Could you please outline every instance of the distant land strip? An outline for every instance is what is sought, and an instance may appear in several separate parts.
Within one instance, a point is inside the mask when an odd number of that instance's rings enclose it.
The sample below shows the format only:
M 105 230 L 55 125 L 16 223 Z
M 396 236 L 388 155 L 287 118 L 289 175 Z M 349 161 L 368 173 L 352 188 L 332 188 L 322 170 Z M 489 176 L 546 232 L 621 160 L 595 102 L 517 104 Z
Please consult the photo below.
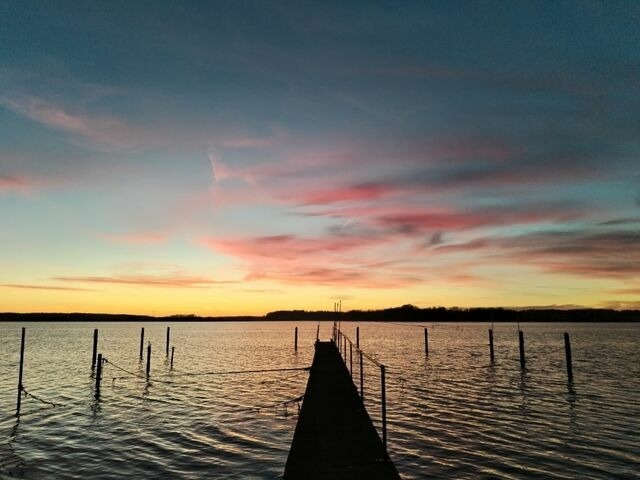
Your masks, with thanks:
M 49 322 L 53 321 L 68 322 L 218 322 L 302 321 L 330 321 L 338 318 L 342 321 L 393 322 L 411 323 L 416 322 L 441 323 L 448 322 L 561 322 L 640 322 L 640 310 L 621 310 L 581 308 L 572 309 L 536 308 L 520 309 L 498 308 L 451 308 L 439 307 L 421 308 L 411 305 L 404 305 L 399 307 L 376 310 L 354 310 L 338 313 L 329 311 L 286 310 L 270 312 L 263 316 L 208 316 L 186 315 L 157 316 L 122 314 L 82 313 L 14 313 L 10 312 L 0 313 L 0 322 Z

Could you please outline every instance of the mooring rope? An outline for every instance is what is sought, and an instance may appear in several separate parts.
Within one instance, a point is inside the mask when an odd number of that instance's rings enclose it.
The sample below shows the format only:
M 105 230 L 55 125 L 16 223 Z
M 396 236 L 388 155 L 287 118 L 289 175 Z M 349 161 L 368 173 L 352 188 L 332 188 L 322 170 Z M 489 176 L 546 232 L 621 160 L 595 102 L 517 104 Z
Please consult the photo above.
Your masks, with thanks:
M 230 375 L 241 374 L 264 373 L 274 372 L 297 371 L 309 371 L 311 367 L 295 367 L 291 368 L 282 368 L 264 369 L 246 370 L 224 371 L 195 372 L 175 373 L 171 376 L 194 376 L 217 375 Z
M 33 394 L 26 390 L 27 389 L 23 386 L 22 385 L 21 389 L 25 396 L 26 396 L 30 397 L 44 404 L 50 405 L 53 407 L 65 406 L 63 404 L 59 404 L 45 400 Z
M 282 372 L 289 372 L 294 371 L 298 372 L 305 371 L 309 371 L 311 367 L 295 367 L 293 368 L 283 368 L 261 369 L 244 370 L 222 371 L 196 372 L 188 372 L 172 374 L 172 377 L 200 376 L 221 375 L 227 375 L 250 374 L 259 373 Z M 142 379 L 168 384 L 177 384 L 181 383 L 170 380 L 166 380 L 151 376 L 147 377 L 146 375 L 133 372 L 124 368 L 103 357 L 103 361 L 111 365 L 117 369 L 131 376 Z

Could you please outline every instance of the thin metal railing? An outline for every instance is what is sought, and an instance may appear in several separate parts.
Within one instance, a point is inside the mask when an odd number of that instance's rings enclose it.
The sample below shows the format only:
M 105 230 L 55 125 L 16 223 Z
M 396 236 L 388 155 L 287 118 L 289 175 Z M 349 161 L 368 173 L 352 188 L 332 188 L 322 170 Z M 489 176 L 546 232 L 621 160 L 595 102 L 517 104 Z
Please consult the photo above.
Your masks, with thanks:
M 387 416 L 386 393 L 386 366 L 380 362 L 375 358 L 361 349 L 359 345 L 359 338 L 356 344 L 346 335 L 341 331 L 337 322 L 334 322 L 332 338 L 337 347 L 345 366 L 353 379 L 353 361 L 354 349 L 358 357 L 359 363 L 359 389 L 361 401 L 364 403 L 364 359 L 368 360 L 376 366 L 380 370 L 381 388 L 381 411 L 382 441 L 386 453 L 387 450 Z

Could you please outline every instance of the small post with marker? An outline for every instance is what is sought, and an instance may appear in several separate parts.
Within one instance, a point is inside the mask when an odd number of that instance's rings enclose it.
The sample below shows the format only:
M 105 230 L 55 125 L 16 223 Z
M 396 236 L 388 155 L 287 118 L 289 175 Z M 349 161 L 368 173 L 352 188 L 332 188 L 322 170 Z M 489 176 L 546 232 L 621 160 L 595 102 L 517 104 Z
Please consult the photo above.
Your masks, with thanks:
M 94 370 L 96 365 L 97 354 L 98 340 L 98 328 L 94 329 L 93 341 L 92 358 L 91 370 Z

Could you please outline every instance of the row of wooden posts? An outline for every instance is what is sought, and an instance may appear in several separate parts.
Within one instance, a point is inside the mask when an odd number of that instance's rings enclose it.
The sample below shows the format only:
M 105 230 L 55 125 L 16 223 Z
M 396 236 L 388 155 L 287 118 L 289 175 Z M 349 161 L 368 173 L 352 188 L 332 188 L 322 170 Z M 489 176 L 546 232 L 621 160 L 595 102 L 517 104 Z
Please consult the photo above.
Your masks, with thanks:
M 572 357 L 571 346 L 569 333 L 564 332 L 564 342 L 565 356 L 567 375 L 569 380 L 573 380 Z M 519 358 L 521 369 L 525 370 L 526 364 L 524 333 L 522 330 L 518 329 L 519 347 Z M 495 362 L 494 337 L 493 332 L 493 328 L 488 330 L 489 336 L 489 350 L 490 360 L 492 364 Z M 425 326 L 424 331 L 424 342 L 425 356 L 429 356 L 429 335 L 428 330 Z M 298 328 L 296 325 L 294 333 L 294 350 L 298 351 Z M 359 351 L 360 337 L 360 332 L 359 327 L 356 327 L 356 347 Z M 319 324 L 317 334 L 316 340 L 319 336 Z
M 104 362 L 102 353 L 98 353 L 98 339 L 99 333 L 98 328 L 94 329 L 92 355 L 91 370 L 95 372 L 95 398 L 99 400 L 100 394 L 100 386 L 102 378 L 102 371 Z M 24 363 L 26 328 L 22 326 L 21 335 L 21 340 L 19 370 L 17 393 L 16 416 L 20 415 L 22 395 L 24 390 L 23 381 Z M 170 345 L 170 327 L 166 328 L 166 355 L 170 360 L 170 368 L 173 369 L 174 361 L 175 347 Z M 151 360 L 151 342 L 148 342 L 147 348 L 146 365 L 146 377 L 150 378 Z M 140 340 L 140 361 L 143 361 L 144 341 L 144 334 L 145 330 L 142 326 Z
M 95 396 L 99 399 L 100 391 L 100 386 L 102 375 L 103 355 L 98 352 L 98 330 L 94 328 L 91 370 L 96 370 L 95 383 Z M 26 328 L 22 327 L 18 384 L 17 405 L 17 416 L 20 412 L 23 387 L 23 374 Z M 569 380 L 573 379 L 571 344 L 569 334 L 564 332 L 564 345 L 567 375 Z M 342 352 L 342 341 L 344 341 L 344 353 L 346 362 L 347 339 L 350 345 L 350 361 L 352 373 L 352 352 L 353 344 L 337 327 L 334 331 L 334 339 Z M 174 362 L 175 347 L 170 345 L 170 327 L 166 328 L 166 355 L 170 360 L 170 368 L 173 368 Z M 523 331 L 518 329 L 519 343 L 519 356 L 521 369 L 525 369 L 526 362 Z M 488 329 L 489 337 L 489 351 L 491 364 L 495 362 L 495 355 L 493 329 Z M 146 377 L 149 378 L 151 365 L 151 342 L 147 344 L 146 367 Z M 360 349 L 360 330 L 358 325 L 356 329 L 356 349 L 359 353 L 361 366 L 363 359 L 363 353 Z M 145 328 L 141 327 L 139 356 L 141 362 L 143 359 Z M 429 336 L 428 329 L 424 327 L 424 343 L 425 355 L 429 356 Z M 385 367 L 374 359 L 370 358 L 381 368 L 381 376 L 383 380 L 382 391 L 383 397 L 385 392 L 384 382 L 385 372 Z M 298 327 L 296 326 L 294 332 L 294 350 L 298 351 Z M 364 394 L 363 389 L 362 369 L 361 367 L 360 392 L 362 399 Z M 319 339 L 319 326 L 318 324 L 316 339 Z
M 102 354 L 97 354 L 96 358 L 98 339 L 98 329 L 94 329 L 93 350 L 91 370 L 96 369 L 95 386 L 95 397 L 99 399 L 100 393 L 100 386 L 102 374 L 102 369 L 103 359 Z M 167 327 L 166 332 L 166 357 L 170 359 L 170 368 L 173 369 L 174 362 L 175 346 L 170 346 L 170 327 Z M 146 368 L 145 372 L 147 380 L 150 376 L 151 366 L 151 342 L 147 343 Z M 144 343 L 145 329 L 141 326 L 139 359 L 143 361 Z M 169 356 L 169 352 L 171 352 L 170 358 Z

